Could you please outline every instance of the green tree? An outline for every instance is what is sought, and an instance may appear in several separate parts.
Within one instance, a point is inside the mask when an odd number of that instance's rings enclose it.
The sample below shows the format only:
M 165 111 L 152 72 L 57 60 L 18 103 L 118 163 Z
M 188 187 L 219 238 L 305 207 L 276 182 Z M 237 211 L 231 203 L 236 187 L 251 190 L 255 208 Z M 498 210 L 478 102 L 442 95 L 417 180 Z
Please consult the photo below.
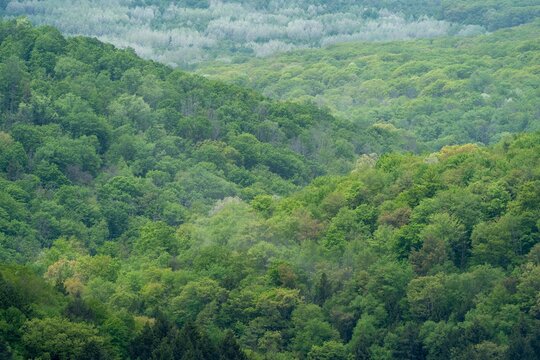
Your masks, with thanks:
M 82 358 L 89 349 L 92 349 L 92 353 L 108 354 L 108 346 L 106 340 L 98 334 L 98 330 L 94 327 L 90 325 L 82 323 L 73 323 L 61 318 L 47 318 L 45 319 L 31 319 L 25 326 L 22 342 L 24 346 L 26 355 L 30 358 L 37 358 L 46 356 L 59 359 Z M 101 355 L 97 358 L 106 358 Z
M 314 345 L 306 358 L 309 360 L 351 360 L 353 355 L 349 353 L 346 348 L 342 343 L 335 341 L 329 341 L 324 343 L 320 346 Z
M 534 222 L 529 218 L 522 216 L 518 216 L 511 214 L 507 214 L 496 221 L 481 223 L 476 226 L 471 236 L 473 260 L 477 263 L 487 263 L 496 266 L 506 267 L 514 263 L 519 256 L 527 252 L 535 241 L 535 235 L 531 234 L 531 229 L 535 227 Z
M 411 314 L 414 318 L 425 321 L 430 320 L 438 321 L 446 318 L 449 313 L 449 305 L 450 300 L 445 290 L 444 278 L 440 275 L 429 276 L 413 279 L 409 284 L 407 294 L 407 298 Z
M 0 132 L 0 171 L 6 174 L 9 179 L 14 179 L 21 175 L 27 165 L 28 159 L 22 145 L 14 140 L 9 134 Z
M 246 360 L 248 359 L 238 344 L 234 335 L 231 330 L 227 330 L 222 341 L 220 342 L 218 350 L 220 360 Z
M 25 99 L 30 98 L 30 90 L 29 77 L 25 63 L 21 61 L 18 57 L 12 56 L 0 64 L 0 99 L 1 109 L 10 113 L 15 113 L 18 109 L 19 103 Z
M 324 318 L 322 311 L 318 306 L 311 304 L 308 305 L 299 305 L 294 311 L 292 315 L 292 322 L 294 326 L 295 335 L 292 341 L 292 348 L 298 353 L 301 358 L 305 358 L 311 350 L 313 346 L 320 345 L 328 341 L 339 339 L 339 334 Z
M 325 302 L 333 293 L 332 285 L 328 279 L 327 273 L 321 273 L 319 280 L 316 285 L 314 298 L 314 302 L 321 307 Z

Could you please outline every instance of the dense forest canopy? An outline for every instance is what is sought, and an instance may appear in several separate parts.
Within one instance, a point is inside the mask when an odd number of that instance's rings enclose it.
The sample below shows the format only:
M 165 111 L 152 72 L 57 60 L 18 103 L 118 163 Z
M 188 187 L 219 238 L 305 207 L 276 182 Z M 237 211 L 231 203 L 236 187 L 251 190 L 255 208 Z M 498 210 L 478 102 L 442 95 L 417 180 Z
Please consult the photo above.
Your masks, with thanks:
M 538 1 L 314 0 L 272 1 L 139 0 L 135 1 L 0 1 L 7 16 L 26 14 L 30 17 L 0 20 L 0 359 L 76 360 L 327 360 L 408 359 L 431 360 L 536 360 L 540 351 L 540 60 Z M 247 62 L 255 53 L 246 43 L 247 29 L 261 35 L 252 44 L 281 41 L 295 47 L 319 47 L 332 36 L 337 40 L 411 39 L 428 30 L 423 36 L 482 34 L 400 42 L 341 44 Z M 181 65 L 208 59 L 234 57 L 244 65 L 202 64 L 198 76 L 137 56 L 135 50 L 150 58 Z M 61 35 L 88 33 L 125 46 L 141 38 L 141 48 L 122 50 L 93 38 Z M 231 41 L 208 42 L 210 25 Z M 271 41 L 272 24 L 287 31 Z M 173 42 L 184 36 L 193 39 L 187 48 Z M 31 21 L 59 25 L 34 27 Z M 334 33 L 325 32 L 330 23 L 337 27 Z
M 109 238 L 117 238 L 125 232 L 130 222 L 139 216 L 176 225 L 185 221 L 186 207 L 202 212 L 208 211 L 215 201 L 230 196 L 251 199 L 260 194 L 285 195 L 323 174 L 350 170 L 356 150 L 349 139 L 355 132 L 339 129 L 340 122 L 316 106 L 271 101 L 249 90 L 208 80 L 138 58 L 131 50 L 120 50 L 88 38 L 65 38 L 52 27 L 34 28 L 24 19 L 0 23 L 0 116 L 2 151 L 0 170 L 11 180 L 29 181 L 28 186 L 36 191 L 41 188 L 54 192 L 65 185 L 81 187 L 80 200 L 86 203 L 107 201 L 110 212 L 105 219 L 94 218 L 94 210 L 83 216 L 85 220 L 74 227 L 86 233 L 89 243 L 103 241 L 103 233 L 86 232 L 99 222 Z M 29 242 L 21 248 L 21 238 L 15 236 L 8 252 L 0 256 L 5 259 L 18 255 L 23 260 L 31 259 L 42 245 L 53 240 L 64 225 L 50 223 L 47 219 L 41 235 L 30 230 L 23 238 Z M 26 215 L 51 215 L 51 209 L 36 209 Z M 378 141 L 374 132 L 371 141 Z
M 325 49 L 295 52 L 265 59 L 260 59 L 237 65 L 209 64 L 198 71 L 208 76 L 256 89 L 273 98 L 311 101 L 329 109 L 334 114 L 362 128 L 382 127 L 404 142 L 414 140 L 408 150 L 421 151 L 458 143 L 475 142 L 487 143 L 497 142 L 503 133 L 539 130 L 540 75 L 537 68 L 540 63 L 540 22 L 536 21 L 529 24 L 465 39 L 456 37 L 377 44 L 363 42 L 336 45 Z
M 6 3 L 5 13 L 10 16 L 28 16 L 31 21 L 37 24 L 48 24 L 57 27 L 65 34 L 95 36 L 102 40 L 123 47 L 131 47 L 141 56 L 175 66 L 192 67 L 203 61 L 218 59 L 225 62 L 240 61 L 254 57 L 261 57 L 294 49 L 318 47 L 346 41 L 377 41 L 433 37 L 451 34 L 468 35 L 485 31 L 486 26 L 472 22 L 465 24 L 446 20 L 425 1 L 412 1 L 410 6 L 403 6 L 402 2 L 391 1 L 384 4 L 371 1 L 262 1 L 173 1 L 109 0 L 89 1 L 53 0 L 42 1 L 32 0 L 17 0 Z

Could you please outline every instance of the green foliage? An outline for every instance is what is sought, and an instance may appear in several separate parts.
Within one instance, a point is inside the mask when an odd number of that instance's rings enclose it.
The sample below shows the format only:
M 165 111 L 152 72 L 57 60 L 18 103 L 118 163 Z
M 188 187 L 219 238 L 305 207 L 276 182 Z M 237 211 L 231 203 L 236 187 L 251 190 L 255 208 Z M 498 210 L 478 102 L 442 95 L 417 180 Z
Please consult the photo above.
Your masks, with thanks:
M 353 161 L 350 153 L 344 157 L 333 148 L 350 145 L 348 140 L 334 131 L 331 116 L 313 106 L 272 102 L 250 91 L 214 82 L 142 60 L 129 50 L 117 50 L 110 46 L 85 38 L 65 39 L 51 27 L 32 28 L 25 19 L 1 22 L 0 73 L 4 87 L 0 92 L 0 172 L 5 179 L 15 182 L 26 182 L 26 195 L 17 199 L 30 214 L 10 220 L 10 226 L 19 230 L 4 231 L 12 244 L 19 243 L 19 253 L 30 259 L 36 252 L 31 233 L 35 231 L 41 244 L 47 245 L 60 236 L 76 236 L 93 248 L 107 239 L 116 239 L 129 231 L 136 232 L 145 221 L 163 221 L 170 225 L 180 225 L 192 213 L 206 213 L 215 201 L 230 196 L 239 196 L 249 200 L 258 195 L 281 195 L 289 193 L 327 170 L 325 164 L 343 161 L 342 171 L 348 169 Z M 88 189 L 82 194 L 73 193 L 61 202 L 54 194 L 68 186 L 76 186 Z M 320 148 L 314 145 L 322 140 L 329 148 Z M 86 204 L 72 200 L 79 195 Z
M 395 153 L 360 155 L 353 164 L 355 141 L 367 135 L 386 153 L 400 137 L 386 105 L 374 106 L 372 114 L 381 119 L 365 133 L 311 105 L 273 102 L 249 91 L 200 78 L 137 58 L 130 50 L 119 50 L 87 38 L 64 39 L 50 28 L 33 28 L 23 20 L 0 23 L 0 59 L 11 90 L 3 89 L 0 130 L 0 355 L 1 358 L 66 359 L 399 359 L 534 359 L 539 352 L 540 227 L 540 133 L 497 135 L 502 140 L 489 147 L 477 145 L 447 146 L 432 154 Z M 478 40 L 441 40 L 459 48 L 483 49 L 489 56 L 442 67 L 434 66 L 425 53 L 422 62 L 393 69 L 396 79 L 409 78 L 424 84 L 420 92 L 429 98 L 410 100 L 427 111 L 440 104 L 450 112 L 477 98 L 466 92 L 458 102 L 447 91 L 491 88 L 521 100 L 509 113 L 536 123 L 531 107 L 535 100 L 534 66 L 516 69 L 505 54 L 493 79 L 472 69 L 517 45 L 517 62 L 536 56 L 524 39 L 500 46 L 499 37 L 518 39 L 537 30 L 536 23 L 481 38 L 494 40 L 489 48 L 478 44 Z M 497 110 L 478 108 L 479 102 L 463 114 L 454 112 L 456 133 L 475 130 L 475 116 L 500 116 L 509 102 L 499 100 Z M 386 81 L 364 78 L 362 92 L 374 98 L 385 93 Z M 382 67 L 400 57 L 398 50 L 373 61 Z M 438 134 L 424 127 L 418 129 L 434 139 Z M 470 75 L 470 84 L 457 84 Z M 431 121 L 427 114 L 414 119 Z
M 539 130 L 539 124 L 535 105 L 538 101 L 537 84 L 540 80 L 535 70 L 539 57 L 539 49 L 533 40 L 539 36 L 539 22 L 535 21 L 527 25 L 469 38 L 448 37 L 431 40 L 377 43 L 360 42 L 335 45 L 319 50 L 297 51 L 265 59 L 258 59 L 239 64 L 206 64 L 196 71 L 214 78 L 253 88 L 273 98 L 316 103 L 329 108 L 331 112 L 341 119 L 341 133 L 353 132 L 352 144 L 363 153 L 380 153 L 396 150 L 417 152 L 437 150 L 446 145 L 471 142 L 488 144 L 499 141 L 505 134 Z M 443 7 L 463 10 L 471 6 L 479 9 L 479 16 L 501 13 L 485 9 L 491 7 L 508 9 L 508 5 L 500 2 L 443 1 Z M 523 13 L 535 17 L 528 6 L 540 9 L 529 1 L 522 1 Z
M 35 25 L 55 24 L 64 34 L 97 37 L 119 46 L 130 46 L 143 56 L 165 63 L 190 68 L 211 60 L 218 60 L 223 63 L 240 63 L 255 57 L 263 57 L 296 49 L 324 47 L 332 44 L 356 41 L 380 41 L 430 38 L 447 35 L 465 36 L 514 26 L 534 21 L 540 14 L 540 6 L 533 0 L 438 0 L 342 0 L 329 2 L 324 0 L 294 0 L 280 1 L 228 0 L 217 3 L 207 0 L 130 0 L 114 3 L 103 0 L 81 1 L 74 3 L 67 0 L 50 0 L 46 2 L 27 0 L 1 0 L 0 11 L 9 16 L 27 16 Z M 31 53 L 33 61 L 49 71 L 55 64 L 51 50 L 43 51 L 43 47 Z M 37 39 L 49 48 L 57 50 L 59 42 L 57 33 L 51 31 Z M 343 71 L 334 83 L 346 82 L 350 77 Z M 124 57 L 112 57 L 108 61 L 127 61 Z M 432 88 L 436 93 L 443 84 L 437 82 Z M 153 98 L 159 91 L 146 93 Z M 105 11 L 108 15 L 107 20 L 100 17 Z M 147 90 L 157 87 L 147 86 Z
M 329 44 L 352 41 L 358 39 L 372 41 L 435 37 L 447 34 L 466 34 L 483 32 L 485 26 L 491 29 L 516 25 L 530 21 L 538 14 L 538 7 L 529 0 L 513 2 L 505 1 L 502 7 L 495 1 L 454 2 L 450 1 L 404 0 L 343 0 L 330 2 L 321 0 L 288 0 L 284 2 L 253 0 L 228 0 L 217 3 L 207 0 L 130 0 L 114 3 L 103 0 L 80 1 L 76 4 L 66 0 L 50 0 L 46 2 L 37 2 L 29 0 L 13 0 L 5 10 L 7 16 L 28 16 L 34 24 L 54 24 L 66 35 L 83 35 L 100 38 L 119 46 L 130 46 L 146 57 L 169 64 L 191 68 L 204 61 L 218 59 L 223 62 L 240 62 L 255 57 L 261 57 L 294 49 L 321 47 Z M 49 69 L 54 65 L 49 52 L 40 52 L 36 56 L 37 62 Z M 126 59 L 121 57 L 109 57 L 108 62 L 126 63 Z M 54 44 L 55 36 L 48 36 L 43 40 L 47 44 Z M 99 15 L 106 12 L 108 16 L 105 20 Z M 122 74 L 112 73 L 116 77 Z M 94 26 L 100 24 L 99 30 Z
M 103 338 L 98 335 L 98 330 L 89 325 L 82 323 L 71 323 L 66 320 L 58 318 L 48 318 L 43 320 L 37 319 L 33 319 L 26 324 L 22 341 L 25 347 L 28 358 L 47 358 L 70 359 L 68 358 L 104 359 L 108 358 L 106 346 Z

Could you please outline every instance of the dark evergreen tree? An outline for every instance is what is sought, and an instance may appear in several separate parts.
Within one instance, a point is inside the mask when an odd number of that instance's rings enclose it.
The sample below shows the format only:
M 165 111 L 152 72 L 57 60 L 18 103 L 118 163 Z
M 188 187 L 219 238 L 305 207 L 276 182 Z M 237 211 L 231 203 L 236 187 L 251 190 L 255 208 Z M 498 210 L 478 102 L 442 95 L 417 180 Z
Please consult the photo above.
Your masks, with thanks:
M 104 349 L 101 345 L 94 342 L 88 342 L 84 347 L 79 358 L 81 360 L 106 360 L 111 358 L 111 354 Z
M 332 285 L 328 279 L 328 278 L 326 273 L 322 273 L 317 284 L 315 289 L 314 302 L 320 306 L 322 306 L 327 299 L 331 297 L 332 291 Z
M 12 359 L 13 354 L 11 352 L 9 346 L 6 341 L 2 338 L 0 336 L 0 359 L 5 359 L 7 360 Z
M 240 347 L 232 331 L 228 330 L 225 335 L 219 346 L 219 360 L 247 360 L 247 357 Z
M 540 353 L 540 320 L 528 320 L 521 316 L 520 320 L 513 328 L 509 340 L 508 359 L 533 360 L 537 360 Z
M 412 322 L 408 322 L 403 326 L 398 329 L 398 336 L 397 343 L 393 351 L 393 355 L 395 359 L 399 359 L 422 360 L 426 358 L 426 353 L 423 347 L 421 339 L 419 336 L 419 331 L 418 324 Z
M 140 334 L 134 338 L 129 347 L 129 353 L 131 358 L 134 359 L 146 360 L 151 358 L 153 350 L 156 344 L 159 340 L 155 335 L 154 327 L 147 323 L 143 328 Z
M 23 304 L 21 304 L 22 299 L 16 287 L 5 279 L 3 274 L 0 271 L 0 309 L 6 309 L 12 306 L 19 307 Z
M 95 320 L 96 316 L 94 312 L 90 306 L 81 298 L 80 294 L 76 294 L 67 306 L 65 310 L 65 314 L 70 320 L 75 321 L 86 321 L 91 322 Z

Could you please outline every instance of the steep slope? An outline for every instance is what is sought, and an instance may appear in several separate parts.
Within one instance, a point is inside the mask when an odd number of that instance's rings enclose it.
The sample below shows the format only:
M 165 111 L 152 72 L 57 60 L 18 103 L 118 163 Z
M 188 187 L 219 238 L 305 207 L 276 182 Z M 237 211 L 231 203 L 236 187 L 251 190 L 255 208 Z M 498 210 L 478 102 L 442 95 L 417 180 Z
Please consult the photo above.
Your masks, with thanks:
M 135 222 L 145 219 L 162 220 L 172 225 L 182 223 L 191 211 L 206 211 L 213 202 L 228 196 L 239 196 L 248 200 L 258 194 L 286 194 L 315 177 L 329 171 L 343 171 L 349 168 L 354 155 L 354 148 L 336 127 L 340 124 L 326 113 L 313 106 L 274 102 L 241 88 L 207 80 L 140 59 L 130 51 L 119 50 L 89 38 L 64 39 L 57 30 L 48 27 L 32 28 L 25 19 L 0 23 L 0 170 L 8 180 L 41 201 L 30 203 L 27 195 L 6 201 L 21 201 L 25 204 L 1 215 L 8 221 L 9 246 L 4 247 L 2 258 L 31 258 L 39 249 L 61 235 L 76 235 L 88 244 L 119 237 Z M 63 212 L 73 207 L 74 213 Z M 93 233 L 98 223 L 101 230 Z
M 540 35 L 540 21 L 530 24 L 472 38 L 448 38 L 379 44 L 367 43 L 354 43 L 338 45 L 326 49 L 294 52 L 276 57 L 251 61 L 245 64 L 224 66 L 219 64 L 201 69 L 200 74 L 254 88 L 273 98 L 282 99 L 308 100 L 330 108 L 331 112 L 363 128 L 375 126 L 408 140 L 410 150 L 437 149 L 444 145 L 471 142 L 489 143 L 498 141 L 500 135 L 509 132 L 533 131 L 540 128 L 540 116 L 537 105 L 540 100 L 538 64 L 540 60 L 540 50 L 537 39 Z
M 508 138 L 491 149 L 470 145 L 447 148 L 426 157 L 392 154 L 377 159 L 363 156 L 350 176 L 321 178 L 295 195 L 280 199 L 260 195 L 249 203 L 233 197 L 218 202 L 209 214 L 196 216 L 178 227 L 147 220 L 132 227 L 128 236 L 103 243 L 92 249 L 76 236 L 57 239 L 32 266 L 45 280 L 39 279 L 30 271 L 12 266 L 0 268 L 0 319 L 5 323 L 0 338 L 0 351 L 31 357 L 48 355 L 80 357 L 91 350 L 89 358 L 111 358 L 152 359 L 174 354 L 173 360 L 195 351 L 197 359 L 243 359 L 238 343 L 250 359 L 335 359 L 368 358 L 461 359 L 465 358 L 534 359 L 540 350 L 538 308 L 540 260 L 540 200 L 540 133 Z M 26 193 L 19 183 L 11 183 L 7 188 L 12 206 L 27 199 L 54 208 L 72 187 L 63 186 L 49 202 Z M 73 344 L 61 341 L 66 336 Z

